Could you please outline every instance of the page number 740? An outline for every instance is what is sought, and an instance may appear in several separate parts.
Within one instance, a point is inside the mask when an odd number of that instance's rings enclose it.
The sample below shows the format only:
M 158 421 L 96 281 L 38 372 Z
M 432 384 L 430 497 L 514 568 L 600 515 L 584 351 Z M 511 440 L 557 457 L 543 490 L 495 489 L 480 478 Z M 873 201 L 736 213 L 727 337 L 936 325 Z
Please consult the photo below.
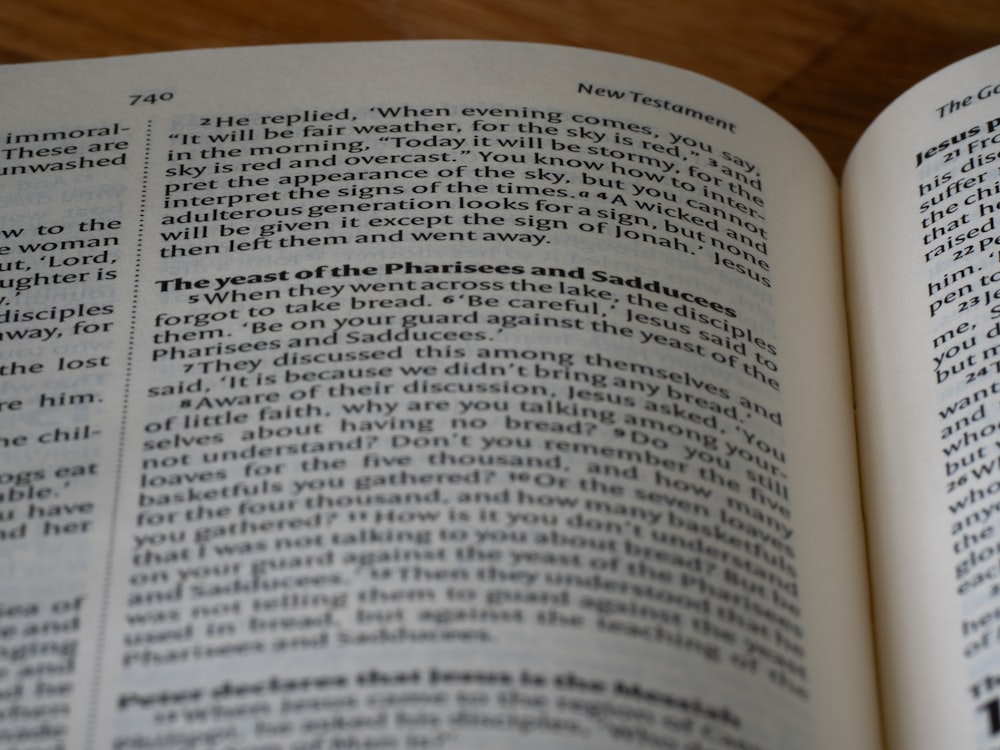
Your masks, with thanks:
M 140 104 L 156 104 L 172 100 L 174 95 L 172 91 L 166 91 L 162 92 L 129 95 L 130 106 L 134 106 Z

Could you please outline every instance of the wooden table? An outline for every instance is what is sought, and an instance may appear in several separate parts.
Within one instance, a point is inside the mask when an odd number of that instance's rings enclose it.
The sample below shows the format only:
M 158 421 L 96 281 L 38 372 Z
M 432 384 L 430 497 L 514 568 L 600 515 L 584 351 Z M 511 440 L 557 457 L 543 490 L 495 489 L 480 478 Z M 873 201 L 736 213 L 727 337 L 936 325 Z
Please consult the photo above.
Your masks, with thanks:
M 562 43 L 636 55 L 689 68 L 725 82 L 765 102 L 807 133 L 838 172 L 856 138 L 880 110 L 907 87 L 947 63 L 1000 42 L 1000 0 L 525 0 L 67 0 L 0 0 L 0 64 L 203 47 L 328 41 L 425 38 L 483 38 Z

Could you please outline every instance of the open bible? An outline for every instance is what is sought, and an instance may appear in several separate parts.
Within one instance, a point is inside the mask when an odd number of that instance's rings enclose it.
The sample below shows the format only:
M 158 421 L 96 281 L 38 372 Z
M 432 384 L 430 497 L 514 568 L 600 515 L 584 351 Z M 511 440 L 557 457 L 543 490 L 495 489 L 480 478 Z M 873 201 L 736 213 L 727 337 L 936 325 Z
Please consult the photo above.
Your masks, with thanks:
M 989 51 L 943 71 L 890 106 L 858 144 L 840 186 L 808 140 L 758 102 L 704 77 L 641 60 L 550 46 L 478 42 L 402 42 L 205 51 L 0 67 L 0 726 L 4 750 L 470 748 L 923 749 L 995 746 L 1000 735 L 1000 551 L 994 518 L 1000 496 L 1000 173 L 1000 52 Z

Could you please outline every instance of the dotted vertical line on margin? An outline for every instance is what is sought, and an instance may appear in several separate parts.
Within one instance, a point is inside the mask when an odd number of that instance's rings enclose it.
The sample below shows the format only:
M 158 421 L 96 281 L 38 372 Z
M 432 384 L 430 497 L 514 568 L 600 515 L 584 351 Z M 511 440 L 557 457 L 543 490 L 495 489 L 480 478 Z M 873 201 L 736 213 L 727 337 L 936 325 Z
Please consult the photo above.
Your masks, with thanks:
M 135 246 L 134 265 L 129 316 L 129 326 L 122 396 L 121 401 L 122 405 L 116 461 L 116 477 L 111 510 L 104 575 L 101 597 L 101 612 L 96 636 L 91 701 L 85 745 L 90 750 L 94 748 L 99 706 L 102 693 L 103 664 L 106 641 L 108 610 L 116 544 L 118 511 L 121 504 L 123 466 L 128 435 L 127 430 L 131 391 L 140 283 L 142 251 L 144 242 L 149 181 L 152 128 L 152 120 L 147 120 L 144 138 L 143 154 Z

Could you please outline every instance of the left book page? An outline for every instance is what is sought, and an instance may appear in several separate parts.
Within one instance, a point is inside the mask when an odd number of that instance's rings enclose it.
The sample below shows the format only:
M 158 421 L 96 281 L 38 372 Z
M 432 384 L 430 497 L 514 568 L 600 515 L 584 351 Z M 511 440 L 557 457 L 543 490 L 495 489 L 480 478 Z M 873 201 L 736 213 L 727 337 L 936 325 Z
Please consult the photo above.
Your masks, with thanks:
M 755 101 L 700 77 L 628 58 L 527 45 L 410 43 L 219 51 L 0 68 L 0 568 L 0 747 L 22 748 L 438 748 L 486 747 L 875 748 L 878 734 L 840 281 L 835 182 L 807 141 Z

